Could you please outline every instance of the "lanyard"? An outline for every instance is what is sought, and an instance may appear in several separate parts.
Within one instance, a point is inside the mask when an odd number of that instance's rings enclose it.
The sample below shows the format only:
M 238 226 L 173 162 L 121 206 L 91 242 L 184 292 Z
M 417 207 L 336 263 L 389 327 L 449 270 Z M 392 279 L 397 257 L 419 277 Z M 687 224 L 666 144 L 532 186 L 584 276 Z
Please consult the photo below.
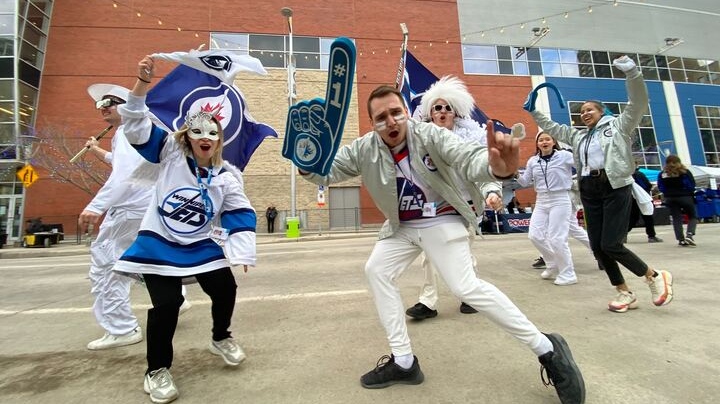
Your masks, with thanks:
M 208 187 L 211 183 L 213 171 L 211 166 L 208 170 L 207 183 L 203 183 L 198 166 L 195 164 L 195 171 L 201 197 L 202 198 L 205 212 L 208 219 L 208 222 L 212 220 L 213 216 L 212 206 L 212 202 L 209 197 L 208 192 Z
M 584 162 L 585 166 L 589 169 L 588 153 L 592 135 L 594 134 L 596 128 L 591 129 L 593 130 L 589 130 L 587 135 L 585 139 L 586 142 L 584 146 L 584 156 L 585 160 Z

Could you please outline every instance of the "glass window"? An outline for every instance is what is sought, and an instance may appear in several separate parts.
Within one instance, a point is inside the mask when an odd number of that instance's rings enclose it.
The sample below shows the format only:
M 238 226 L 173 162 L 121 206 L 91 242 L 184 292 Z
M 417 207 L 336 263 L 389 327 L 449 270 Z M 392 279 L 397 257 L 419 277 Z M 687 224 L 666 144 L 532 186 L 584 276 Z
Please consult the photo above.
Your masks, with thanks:
M 514 71 L 516 75 L 529 75 L 528 63 L 523 61 L 516 61 L 514 62 L 513 63 Z
M 249 35 L 245 34 L 214 33 L 210 33 L 211 49 L 218 49 L 239 50 L 247 52 L 249 49 Z
M 44 48 L 45 42 L 46 37 L 41 31 L 31 24 L 25 24 L 25 28 L 24 30 L 22 39 L 27 42 L 33 45 L 37 48 Z M 25 46 L 25 44 L 21 44 L 21 46 Z
M 668 69 L 658 69 L 660 80 L 665 81 L 670 81 L 670 74 Z
M 293 36 L 293 53 L 297 52 L 320 53 L 320 47 L 319 38 L 315 37 L 305 37 Z M 289 49 L 289 37 L 285 37 L 286 48 L 284 49 Z
M 639 58 L 640 66 L 645 67 L 656 67 L 655 57 L 653 55 L 641 54 L 640 53 Z M 643 71 L 645 71 L 644 68 Z
M 262 35 L 250 34 L 249 39 L 249 49 L 256 51 L 278 51 L 282 52 L 285 50 L 284 45 L 284 37 L 276 35 Z
M 0 102 L 0 122 L 14 122 L 14 104 L 11 102 Z
M 14 144 L 15 140 L 14 131 L 14 123 L 6 124 L 0 124 L 0 145 L 7 145 Z
M 527 55 L 528 49 L 526 48 L 520 47 L 516 47 L 511 49 L 514 51 L 513 55 L 513 60 L 527 60 Z M 519 57 L 518 55 L 522 50 L 522 53 Z
M 711 84 L 710 76 L 708 72 L 698 71 L 693 71 L 691 70 L 686 72 L 687 81 L 692 83 Z
M 701 66 L 698 60 L 697 59 L 683 58 L 682 59 L 684 68 L 687 70 L 705 70 L 705 63 Z
M 559 50 L 560 60 L 561 62 L 568 63 L 577 63 L 578 61 L 577 51 L 571 50 Z
M 12 37 L 6 36 L 0 36 L 0 56 L 14 56 L 15 52 L 14 51 L 14 41 Z
M 542 63 L 543 69 L 543 71 L 546 76 L 558 76 L 556 77 L 562 76 L 561 71 L 561 67 L 559 63 L 550 63 L 544 62 Z
M 593 62 L 596 64 L 605 64 L 609 65 L 610 63 L 609 57 L 607 52 L 592 51 Z
M 31 5 L 28 9 L 27 18 L 28 22 L 37 28 L 42 32 L 47 33 L 49 28 L 50 20 L 47 14 L 44 13 L 34 5 Z
M 493 61 L 477 60 L 465 60 L 463 64 L 464 66 L 464 71 L 468 73 L 489 74 L 498 74 L 498 69 L 497 62 Z
M 579 69 L 577 64 L 561 64 L 561 66 L 562 76 L 567 77 L 579 77 Z
M 543 75 L 543 73 L 542 66 L 540 62 L 530 62 L 528 63 L 529 67 L 529 74 L 532 75 Z
M 510 47 L 508 46 L 498 46 L 497 49 L 498 59 L 503 60 L 508 60 L 512 59 L 512 52 Z
M 595 77 L 594 72 L 593 65 L 591 64 L 581 64 L 578 66 L 579 70 L 579 76 L 582 77 Z
M 709 71 L 717 73 L 720 72 L 720 63 L 717 61 L 710 61 L 708 60 L 706 65 Z
M 595 65 L 595 76 L 599 78 L 612 78 L 612 74 L 611 67 L 608 65 Z
M 285 66 L 284 56 L 282 52 L 278 51 L 259 51 L 255 50 L 248 53 L 252 56 L 259 59 L 265 68 L 271 67 L 280 68 L 286 67 Z
M 44 54 L 37 49 L 33 46 L 25 42 L 21 45 L 20 54 L 20 58 L 25 61 L 41 70 L 44 58 Z
M 31 87 L 24 83 L 19 83 L 19 100 L 29 105 L 34 106 L 36 105 L 38 92 L 35 88 Z M 12 89 L 7 93 L 12 95 Z M 0 92 L 2 92 L 2 86 L 0 86 Z M 1 93 L 0 97 L 2 97 Z
M 15 35 L 15 19 L 13 14 L 0 14 L 0 35 L 7 35 L 11 37 Z
M 512 61 L 500 60 L 499 63 L 499 73 L 502 74 L 512 75 L 513 74 Z
M 497 58 L 495 46 L 466 45 L 463 48 L 463 57 L 466 59 L 495 59 Z
M 560 60 L 558 49 L 550 48 L 542 48 L 540 49 L 542 61 L 545 62 L 559 62 Z
M 685 72 L 683 70 L 671 69 L 670 70 L 670 74 L 672 81 L 677 82 L 685 82 L 686 80 Z
M 592 59 L 591 52 L 586 50 L 581 50 L 577 52 L 577 58 L 578 62 L 583 63 L 591 64 L 592 63 Z
M 656 68 L 652 67 L 642 67 L 642 73 L 645 79 L 648 80 L 659 80 L 658 71 Z
M 0 101 L 12 101 L 15 99 L 14 94 L 14 84 L 13 80 L 0 80 Z
M 319 69 L 320 65 L 319 54 L 317 53 L 294 53 L 296 63 L 296 67 L 300 69 Z
M 659 67 L 668 67 L 667 59 L 666 58 L 664 55 L 655 55 L 655 57 L 656 65 Z
M 40 75 L 40 70 L 20 60 L 19 64 L 19 68 L 20 72 L 19 75 L 19 79 L 30 85 L 35 87 L 39 87 Z
M 0 58 L 0 79 L 7 79 L 5 78 L 13 79 L 15 75 L 14 68 L 14 62 L 13 58 L 2 57 L 4 58 Z
M 528 60 L 533 61 L 540 61 L 540 50 L 537 48 L 531 48 L 526 50 Z

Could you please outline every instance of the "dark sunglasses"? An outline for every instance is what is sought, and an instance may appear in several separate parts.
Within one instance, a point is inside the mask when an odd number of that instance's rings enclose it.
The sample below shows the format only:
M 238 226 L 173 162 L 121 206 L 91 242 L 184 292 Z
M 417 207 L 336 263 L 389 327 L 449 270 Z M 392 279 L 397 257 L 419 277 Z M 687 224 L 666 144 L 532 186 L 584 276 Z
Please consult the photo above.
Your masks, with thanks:
M 106 98 L 96 102 L 96 109 L 108 108 L 114 105 L 118 105 L 123 104 L 126 102 L 122 100 L 117 98 Z
M 443 109 L 447 112 L 453 112 L 453 110 L 451 106 L 449 104 L 447 105 L 435 104 L 432 108 L 434 112 L 441 112 L 444 110 Z

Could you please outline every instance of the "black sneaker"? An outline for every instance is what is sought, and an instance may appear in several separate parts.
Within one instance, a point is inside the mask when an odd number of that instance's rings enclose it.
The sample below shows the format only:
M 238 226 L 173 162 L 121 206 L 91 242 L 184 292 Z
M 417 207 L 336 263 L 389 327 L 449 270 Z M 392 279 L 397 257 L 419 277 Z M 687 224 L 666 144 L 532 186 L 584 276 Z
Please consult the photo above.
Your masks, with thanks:
M 424 319 L 436 317 L 438 313 L 437 310 L 434 310 L 421 303 L 417 303 L 417 304 L 410 308 L 406 310 L 406 315 L 407 315 L 417 320 L 424 320 Z
M 687 239 L 687 238 L 680 241 L 678 242 L 679 246 L 686 247 L 695 247 L 696 245 L 692 239 Z
M 532 265 L 533 268 L 538 269 L 542 269 L 546 268 L 546 264 L 542 256 L 541 256 L 536 259 L 536 260 Z
M 462 302 L 459 309 L 461 313 L 466 314 L 473 314 L 478 312 L 476 309 L 469 305 L 463 302 Z
M 685 239 L 686 242 L 691 246 L 696 246 L 695 242 L 694 241 L 693 235 L 692 233 L 688 233 Z
M 648 237 L 648 243 L 656 243 L 663 242 L 663 240 L 658 237 L 654 236 L 652 237 Z
M 420 369 L 417 357 L 413 356 L 413 365 L 408 369 L 404 369 L 395 363 L 394 355 L 384 355 L 379 359 L 375 368 L 361 377 L 361 384 L 364 388 L 373 389 L 385 388 L 394 384 L 407 384 L 414 385 L 421 384 L 424 380 L 424 375 Z
M 553 333 L 551 334 L 543 334 L 552 342 L 553 348 L 553 352 L 549 352 L 539 357 L 541 365 L 541 376 L 544 386 L 553 385 L 562 404 L 583 404 L 585 400 L 585 384 L 581 373 L 573 359 L 570 349 L 563 337 L 558 334 Z M 544 369 L 547 376 L 548 381 L 543 374 Z

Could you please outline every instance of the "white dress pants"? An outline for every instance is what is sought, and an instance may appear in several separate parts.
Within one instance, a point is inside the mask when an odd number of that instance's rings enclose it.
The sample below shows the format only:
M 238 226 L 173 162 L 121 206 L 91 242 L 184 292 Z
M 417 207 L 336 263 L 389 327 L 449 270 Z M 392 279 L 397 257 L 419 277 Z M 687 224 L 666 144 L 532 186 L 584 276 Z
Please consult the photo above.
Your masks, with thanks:
M 529 238 L 533 244 L 541 253 L 546 263 L 548 270 L 558 270 L 557 280 L 566 281 L 577 280 L 568 243 L 568 235 L 570 223 L 568 219 L 572 211 L 570 199 L 567 191 L 556 191 L 554 192 L 538 192 L 536 200 L 536 204 L 531 217 L 529 231 Z
M 91 261 L 89 276 L 91 283 L 91 292 L 94 296 L 93 312 L 99 325 L 108 333 L 114 335 L 121 335 L 126 334 L 138 327 L 138 322 L 131 308 L 129 294 L 133 279 L 112 270 L 114 264 L 135 239 L 139 230 L 142 218 L 128 218 L 124 211 L 110 211 L 105 217 L 99 229 L 98 236 L 90 247 Z
M 476 277 L 466 228 L 461 222 L 443 224 L 421 229 L 401 226 L 393 236 L 377 241 L 365 267 L 365 272 L 381 323 L 385 329 L 391 351 L 396 356 L 411 354 L 412 350 L 406 324 L 405 311 L 397 283 L 397 279 L 411 264 L 421 252 L 425 252 L 426 256 L 455 296 L 476 309 L 504 330 L 524 343 L 538 356 L 550 351 L 552 347 L 551 343 L 502 292 L 493 285 Z

